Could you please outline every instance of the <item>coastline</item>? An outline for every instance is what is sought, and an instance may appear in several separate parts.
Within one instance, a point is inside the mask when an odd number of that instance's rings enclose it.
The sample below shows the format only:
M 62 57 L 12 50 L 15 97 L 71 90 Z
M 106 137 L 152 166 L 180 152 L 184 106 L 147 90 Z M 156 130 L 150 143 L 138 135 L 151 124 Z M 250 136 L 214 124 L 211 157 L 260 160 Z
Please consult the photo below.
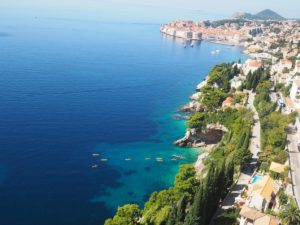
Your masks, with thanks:
M 196 147 L 200 149 L 197 159 L 195 163 L 193 163 L 197 175 L 200 176 L 204 168 L 205 167 L 204 162 L 210 155 L 213 150 L 220 142 L 220 141 L 216 144 L 205 144 L 205 145 L 201 147 Z M 191 96 L 200 95 L 200 89 L 204 84 L 205 86 L 208 76 L 207 74 L 203 79 L 204 80 L 197 85 L 196 86 L 196 92 L 191 95 L 190 98 L 192 101 L 186 103 L 185 106 L 190 105 L 190 106 L 193 105 L 193 102 L 198 100 L 195 99 Z M 242 45 L 233 44 L 227 43 L 223 41 L 217 41 L 213 39 L 203 39 L 203 40 L 208 42 L 217 44 L 230 46 L 243 47 Z M 244 48 L 241 52 L 249 58 L 250 56 L 243 51 L 245 51 Z M 191 116 L 188 117 L 190 118 L 186 120 L 186 121 L 190 120 Z
M 166 33 L 168 32 L 161 31 L 161 33 L 167 36 L 169 36 L 175 38 L 176 38 L 187 41 L 187 42 L 190 41 L 199 41 L 199 42 L 203 41 L 207 41 L 212 43 L 224 45 L 229 46 L 234 46 L 243 47 L 243 45 L 231 42 L 230 41 L 220 40 L 212 38 L 204 38 L 202 37 L 201 39 L 191 38 L 187 38 L 180 36 L 172 34 Z
M 148 200 L 144 201 L 144 204 L 152 204 L 154 196 L 158 193 L 158 194 L 168 192 L 170 187 L 177 186 L 173 182 L 177 182 L 176 181 L 175 177 L 183 173 L 182 168 L 194 168 L 190 171 L 195 171 L 194 177 L 198 180 L 202 179 L 201 172 L 203 175 L 206 170 L 206 159 L 210 156 L 213 148 L 217 144 L 211 145 L 204 144 L 206 145 L 201 145 L 188 146 L 191 148 L 182 148 L 177 150 L 182 151 L 182 154 L 186 154 L 195 148 L 195 153 L 193 158 L 188 162 L 182 162 L 178 164 L 179 168 L 179 172 L 177 166 L 176 171 L 176 176 L 171 178 L 172 184 L 167 186 L 163 189 L 158 191 L 156 190 L 152 191 L 150 196 Z M 195 92 L 199 95 L 199 85 L 194 85 L 199 83 L 199 81 L 204 84 L 210 72 L 214 66 L 219 64 L 223 62 L 229 63 L 238 60 L 239 57 L 244 58 L 240 48 L 237 55 L 236 52 L 228 61 L 227 54 L 220 54 L 220 57 L 213 57 L 213 62 L 199 71 L 204 71 L 200 77 L 196 76 L 192 83 L 190 81 L 189 89 L 191 94 L 184 94 L 181 98 L 181 104 L 186 104 L 184 103 L 189 102 L 188 97 Z M 229 48 L 224 45 L 222 47 L 220 43 L 215 44 L 217 45 L 220 45 L 221 52 L 231 52 L 233 48 Z M 182 124 L 182 128 L 184 128 L 184 132 L 186 132 L 187 128 L 186 124 Z M 209 54 L 211 49 L 207 49 L 209 50 L 204 52 L 210 56 L 212 54 Z M 178 138 L 178 134 L 171 140 L 174 141 Z M 214 43 L 205 40 L 204 43 L 210 44 L 210 43 L 214 44 Z M 171 118 L 179 112 L 173 112 Z M 124 202 L 123 204 L 125 208 L 128 202 Z M 182 119 L 188 119 L 184 121 L 188 121 L 189 118 L 185 118 L 181 117 Z M 178 108 L 178 102 L 174 109 Z M 175 121 L 178 120 L 175 116 Z M 218 48 L 216 45 L 214 48 Z M 237 52 L 236 48 L 234 51 Z M 202 144 L 198 142 L 197 144 Z

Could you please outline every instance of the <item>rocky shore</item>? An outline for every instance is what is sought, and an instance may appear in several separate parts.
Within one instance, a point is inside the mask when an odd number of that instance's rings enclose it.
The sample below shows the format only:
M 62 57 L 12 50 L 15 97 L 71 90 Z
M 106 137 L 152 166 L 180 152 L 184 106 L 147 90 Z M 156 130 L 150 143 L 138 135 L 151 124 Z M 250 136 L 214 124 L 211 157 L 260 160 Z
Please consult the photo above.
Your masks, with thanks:
M 184 137 L 180 139 L 175 141 L 174 144 L 180 147 L 195 147 L 193 148 L 200 147 L 204 147 L 208 145 L 215 144 L 221 141 L 223 134 L 227 131 L 226 128 L 220 125 L 216 124 L 211 124 L 207 126 L 205 130 L 201 131 L 197 131 L 196 129 L 190 129 L 186 131 L 186 133 Z
M 201 151 L 195 164 L 195 169 L 196 167 L 197 174 L 201 174 L 201 172 L 204 167 L 204 161 L 209 155 L 212 150 L 216 144 L 220 142 L 224 133 L 228 131 L 223 125 L 217 124 L 208 124 L 205 129 L 200 131 L 196 129 L 188 129 L 183 137 L 173 142 L 173 144 L 181 147 L 196 148 L 200 148 L 204 151 Z M 190 96 L 191 101 L 185 104 L 179 111 L 187 114 L 183 116 L 183 115 L 177 114 L 176 118 L 183 118 L 189 120 L 195 112 L 203 112 L 204 110 L 199 101 L 201 94 L 201 88 L 206 85 L 206 79 L 196 86 L 196 93 Z

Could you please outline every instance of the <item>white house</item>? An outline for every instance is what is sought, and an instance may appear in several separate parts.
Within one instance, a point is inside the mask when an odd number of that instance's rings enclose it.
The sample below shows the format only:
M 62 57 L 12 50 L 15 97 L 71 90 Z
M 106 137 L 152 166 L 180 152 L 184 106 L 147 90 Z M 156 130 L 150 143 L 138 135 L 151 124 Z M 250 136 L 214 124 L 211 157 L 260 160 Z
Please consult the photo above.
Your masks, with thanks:
M 290 91 L 290 97 L 294 105 L 297 109 L 300 108 L 300 79 L 296 79 L 298 80 L 294 80 Z
M 235 76 L 234 78 L 230 80 L 231 88 L 238 89 L 242 84 L 242 80 L 239 76 Z
M 280 69 L 281 70 L 288 69 L 292 69 L 293 65 L 292 61 L 287 59 L 281 59 L 279 63 Z
M 293 72 L 295 73 L 293 74 L 295 74 L 299 73 L 300 75 L 300 61 L 297 61 Z
M 279 220 L 276 217 L 268 215 L 265 214 L 260 212 L 253 208 L 247 206 L 243 206 L 240 212 L 240 217 L 241 215 L 240 221 L 240 225 L 277 225 L 279 224 Z

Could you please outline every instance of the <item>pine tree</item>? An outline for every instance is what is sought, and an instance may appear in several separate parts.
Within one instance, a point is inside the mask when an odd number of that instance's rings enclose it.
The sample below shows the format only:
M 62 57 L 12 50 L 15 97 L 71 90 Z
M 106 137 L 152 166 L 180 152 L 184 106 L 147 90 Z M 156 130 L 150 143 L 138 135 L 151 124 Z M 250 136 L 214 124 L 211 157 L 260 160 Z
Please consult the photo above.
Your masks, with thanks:
M 246 134 L 244 130 L 243 130 L 241 135 L 236 146 L 237 149 L 240 149 L 243 145 L 245 140 Z
M 192 214 L 193 220 L 195 223 L 195 225 L 197 224 L 200 225 L 202 224 L 202 221 L 203 219 L 201 214 L 203 214 L 203 205 L 204 201 L 203 197 L 204 197 L 203 187 L 201 184 L 197 191 L 195 197 L 192 207 Z
M 176 221 L 178 221 L 183 222 L 186 214 L 186 208 L 188 203 L 188 199 L 186 195 L 184 194 L 181 198 L 178 203 L 176 217 Z
M 174 225 L 176 224 L 177 210 L 176 204 L 174 204 L 168 218 L 168 220 L 166 224 L 167 225 Z
M 223 159 L 222 164 L 220 168 L 218 179 L 218 184 L 217 184 L 220 191 L 219 192 L 220 194 L 219 195 L 222 200 L 226 195 L 227 190 L 226 186 L 227 182 L 227 178 L 225 172 L 226 168 L 225 163 L 225 159 Z
M 225 175 L 227 179 L 227 182 L 226 187 L 229 188 L 233 183 L 234 168 L 234 164 L 232 161 L 228 163 L 226 169 Z

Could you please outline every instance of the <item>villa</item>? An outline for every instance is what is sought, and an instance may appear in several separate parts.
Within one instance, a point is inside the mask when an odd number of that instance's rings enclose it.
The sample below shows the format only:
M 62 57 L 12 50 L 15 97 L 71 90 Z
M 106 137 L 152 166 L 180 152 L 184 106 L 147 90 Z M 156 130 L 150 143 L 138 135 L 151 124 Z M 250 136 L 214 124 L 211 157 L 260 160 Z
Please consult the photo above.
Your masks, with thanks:
M 250 207 L 252 207 L 262 212 L 264 212 L 267 208 L 271 208 L 274 206 L 275 202 L 275 198 L 277 193 L 279 189 L 278 184 L 277 186 L 275 182 L 270 176 L 266 175 L 267 176 L 260 177 L 260 179 L 250 185 L 249 196 L 246 202 L 246 204 Z
M 250 59 L 246 61 L 243 69 L 245 75 L 246 73 L 246 76 L 249 72 L 253 72 L 252 73 L 261 68 L 262 68 L 263 65 L 262 62 L 254 60 L 250 60 Z
M 279 65 L 280 70 L 283 71 L 285 69 L 292 69 L 293 65 L 292 61 L 287 59 L 281 59 Z
M 279 224 L 279 220 L 276 217 L 268 215 L 265 214 L 260 212 L 253 208 L 247 206 L 243 206 L 240 213 L 241 217 L 240 221 L 240 225 L 277 225 Z
M 241 86 L 243 82 L 240 76 L 237 77 L 236 75 L 234 78 L 230 80 L 231 89 L 232 88 L 237 89 Z
M 222 108 L 225 109 L 229 108 L 229 107 L 233 106 L 233 101 L 235 100 L 231 97 L 227 97 L 223 102 L 222 104 Z

